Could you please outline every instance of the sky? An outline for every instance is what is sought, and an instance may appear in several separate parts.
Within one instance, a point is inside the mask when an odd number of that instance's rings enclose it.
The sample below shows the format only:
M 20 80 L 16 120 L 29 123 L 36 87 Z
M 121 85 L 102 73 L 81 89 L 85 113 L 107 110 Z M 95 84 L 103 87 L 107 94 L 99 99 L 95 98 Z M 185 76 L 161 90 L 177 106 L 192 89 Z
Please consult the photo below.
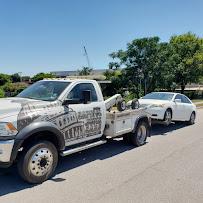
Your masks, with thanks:
M 108 68 L 108 63 L 113 60 L 108 55 L 114 51 L 126 48 L 126 44 L 136 38 L 155 36 L 159 36 L 162 41 L 168 41 L 171 35 L 181 34 L 190 31 L 203 38 L 203 0 L 119 0 L 0 0 L 0 72 L 10 74 L 20 72 L 24 75 L 33 75 L 39 72 L 77 70 L 83 66 L 87 66 L 87 61 L 84 53 L 83 46 L 87 46 L 86 47 L 90 60 L 91 67 L 98 69 Z

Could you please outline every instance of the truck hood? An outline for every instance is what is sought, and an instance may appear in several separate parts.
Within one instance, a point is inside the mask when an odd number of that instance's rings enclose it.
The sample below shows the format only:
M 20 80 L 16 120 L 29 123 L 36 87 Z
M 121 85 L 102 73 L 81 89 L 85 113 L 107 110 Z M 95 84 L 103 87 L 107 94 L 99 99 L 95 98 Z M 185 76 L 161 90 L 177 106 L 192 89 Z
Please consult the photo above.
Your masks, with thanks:
M 22 107 L 22 104 L 37 102 L 39 102 L 38 100 L 27 99 L 25 98 L 11 97 L 13 98 L 6 98 L 0 99 L 0 120 L 4 119 L 5 118 L 18 115 L 18 114 L 20 111 Z M 41 102 L 44 103 L 44 101 L 40 101 L 41 104 Z

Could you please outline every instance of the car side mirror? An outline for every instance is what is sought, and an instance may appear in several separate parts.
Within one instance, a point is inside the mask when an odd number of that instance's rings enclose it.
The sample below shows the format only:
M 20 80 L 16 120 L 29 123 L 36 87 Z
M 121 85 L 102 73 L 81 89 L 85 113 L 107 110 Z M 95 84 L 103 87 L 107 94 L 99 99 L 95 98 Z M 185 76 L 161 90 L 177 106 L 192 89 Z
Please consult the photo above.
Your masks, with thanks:
M 181 103 L 182 102 L 181 99 L 175 99 L 175 101 L 173 102 L 177 103 Z
M 83 94 L 84 104 L 86 104 L 90 102 L 91 102 L 91 91 L 89 90 L 85 90 L 81 93 Z

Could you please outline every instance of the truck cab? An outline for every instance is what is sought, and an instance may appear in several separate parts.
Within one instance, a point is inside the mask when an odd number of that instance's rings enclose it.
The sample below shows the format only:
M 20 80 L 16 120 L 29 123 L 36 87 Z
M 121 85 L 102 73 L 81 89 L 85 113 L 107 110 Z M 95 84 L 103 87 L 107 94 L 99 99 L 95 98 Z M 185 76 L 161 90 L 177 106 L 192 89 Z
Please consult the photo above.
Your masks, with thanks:
M 15 97 L 2 99 L 0 101 L 0 166 L 10 166 L 16 161 L 19 173 L 23 179 L 30 183 L 40 183 L 48 179 L 53 173 L 57 165 L 59 155 L 64 156 L 92 147 L 105 143 L 108 137 L 115 138 L 113 137 L 124 136 L 126 140 L 131 141 L 138 146 L 144 144 L 145 140 L 149 136 L 150 120 L 149 116 L 142 110 L 129 110 L 124 113 L 109 110 L 109 103 L 118 103 L 117 100 L 121 96 L 117 95 L 104 102 L 101 89 L 99 85 L 95 80 L 79 79 L 45 79 L 30 86 Z M 142 142 L 138 142 L 138 134 L 143 138 Z M 131 133 L 137 134 L 134 137 L 129 135 Z M 137 129 L 142 123 L 142 128 Z M 145 128 L 143 131 L 143 125 Z

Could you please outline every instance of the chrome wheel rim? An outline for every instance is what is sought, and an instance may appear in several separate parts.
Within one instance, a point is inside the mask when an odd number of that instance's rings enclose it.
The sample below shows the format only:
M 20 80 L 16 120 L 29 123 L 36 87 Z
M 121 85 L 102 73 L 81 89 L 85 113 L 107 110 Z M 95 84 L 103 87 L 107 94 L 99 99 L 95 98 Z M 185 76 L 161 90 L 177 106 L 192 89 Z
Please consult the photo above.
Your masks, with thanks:
M 165 121 L 168 126 L 171 122 L 171 112 L 170 111 L 166 111 L 165 120 Z
M 145 126 L 143 125 L 141 125 L 138 130 L 137 134 L 138 140 L 140 144 L 144 144 L 147 134 L 147 130 Z
M 41 148 L 35 152 L 32 156 L 29 162 L 29 169 L 32 175 L 37 176 L 42 176 L 46 174 L 51 170 L 53 163 L 53 155 L 51 151 L 47 148 Z

